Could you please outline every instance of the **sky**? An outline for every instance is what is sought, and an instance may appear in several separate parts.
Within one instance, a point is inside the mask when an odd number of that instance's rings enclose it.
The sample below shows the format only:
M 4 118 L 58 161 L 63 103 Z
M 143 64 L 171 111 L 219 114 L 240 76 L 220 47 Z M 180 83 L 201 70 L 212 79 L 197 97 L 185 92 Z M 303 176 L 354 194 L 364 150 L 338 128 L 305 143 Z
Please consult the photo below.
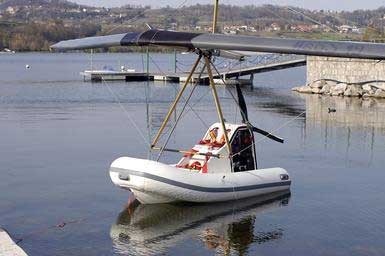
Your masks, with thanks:
M 243 5 L 252 4 L 257 5 L 266 4 L 289 5 L 308 9 L 341 10 L 370 9 L 375 9 L 382 6 L 385 6 L 385 0 L 219 0 L 220 5 L 221 4 Z M 70 0 L 79 3 L 95 6 L 114 7 L 128 4 L 133 5 L 150 5 L 155 8 L 169 5 L 175 7 L 180 5 L 185 2 L 185 5 L 193 5 L 197 3 L 206 4 L 212 4 L 215 0 L 142 0 L 138 1 L 128 0 Z

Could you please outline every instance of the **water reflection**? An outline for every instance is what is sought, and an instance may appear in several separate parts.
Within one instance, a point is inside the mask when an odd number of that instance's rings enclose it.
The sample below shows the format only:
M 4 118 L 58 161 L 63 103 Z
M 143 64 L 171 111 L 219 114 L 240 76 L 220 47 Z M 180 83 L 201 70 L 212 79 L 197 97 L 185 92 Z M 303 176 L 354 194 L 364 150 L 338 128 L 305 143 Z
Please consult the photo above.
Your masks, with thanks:
M 351 161 L 350 159 L 361 159 L 366 166 L 370 166 L 374 163 L 376 159 L 381 159 L 384 152 L 383 144 L 385 140 L 385 99 L 364 99 L 341 97 L 325 97 L 318 95 L 301 95 L 297 95 L 306 101 L 306 116 L 305 131 L 303 140 L 312 143 L 316 140 L 322 141 L 324 149 L 328 151 L 332 150 L 345 158 L 346 162 Z
M 256 224 L 256 215 L 287 205 L 290 197 L 289 190 L 260 197 L 230 202 L 214 204 L 184 204 L 142 205 L 135 201 L 118 216 L 116 223 L 112 225 L 110 233 L 116 253 L 128 255 L 148 255 L 165 253 L 169 248 L 174 247 L 177 243 L 192 237 L 197 237 L 207 249 L 226 254 L 235 253 L 244 256 L 252 244 L 258 244 L 281 238 L 284 230 L 276 227 L 269 231 L 258 231 Z
M 271 88 L 243 88 L 244 91 L 248 98 L 250 98 L 249 102 L 255 106 L 262 109 L 270 111 L 276 113 L 295 117 L 299 115 L 304 111 L 303 106 L 303 101 L 295 95 L 287 94 L 284 90 L 284 92 L 280 91 L 276 91 Z
M 381 99 L 367 99 L 363 100 L 358 98 L 324 97 L 317 95 L 301 95 L 300 97 L 306 99 L 306 112 L 307 114 L 306 123 L 310 125 L 319 125 L 329 127 L 340 127 L 356 129 L 363 129 L 367 131 L 372 131 L 372 128 L 383 133 L 385 132 L 385 100 Z M 330 112 L 329 108 L 336 111 Z

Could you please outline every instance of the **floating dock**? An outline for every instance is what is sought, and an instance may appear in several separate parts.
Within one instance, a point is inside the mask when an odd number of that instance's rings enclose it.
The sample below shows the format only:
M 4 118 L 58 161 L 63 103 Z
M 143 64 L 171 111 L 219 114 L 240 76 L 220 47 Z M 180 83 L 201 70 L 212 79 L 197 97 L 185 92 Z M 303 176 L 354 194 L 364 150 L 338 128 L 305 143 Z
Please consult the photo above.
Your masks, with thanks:
M 27 256 L 23 249 L 20 248 L 12 239 L 9 235 L 4 229 L 0 228 L 0 256 Z
M 162 81 L 185 82 L 188 76 L 188 72 L 170 73 L 137 72 L 134 70 L 123 70 L 119 71 L 103 70 L 87 70 L 81 73 L 85 81 L 91 81 L 95 82 L 106 81 Z M 254 66 L 235 69 L 227 70 L 219 70 L 220 75 L 215 74 L 214 77 L 218 83 L 223 83 L 221 78 L 225 79 L 226 83 L 232 84 L 236 83 L 241 84 L 252 84 L 254 74 L 276 70 L 289 68 L 306 65 L 306 59 L 301 57 L 295 59 L 279 61 L 267 64 L 259 64 Z M 203 73 L 199 81 L 200 84 L 209 84 L 208 74 Z M 192 78 L 192 82 L 196 82 L 199 77 L 199 73 L 195 73 Z M 240 77 L 246 76 L 250 74 L 250 79 L 240 79 Z

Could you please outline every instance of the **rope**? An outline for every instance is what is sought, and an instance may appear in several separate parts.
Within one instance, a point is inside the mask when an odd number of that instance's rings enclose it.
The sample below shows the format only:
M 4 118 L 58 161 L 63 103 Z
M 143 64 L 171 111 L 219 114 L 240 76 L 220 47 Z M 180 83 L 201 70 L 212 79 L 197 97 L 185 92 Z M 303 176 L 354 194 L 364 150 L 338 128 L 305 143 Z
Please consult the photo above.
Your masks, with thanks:
M 101 77 L 102 79 L 103 84 L 107 87 L 109 91 L 115 99 L 115 100 L 126 115 L 126 116 L 131 123 L 137 131 L 145 143 L 146 145 L 147 143 L 148 147 L 151 147 L 150 143 L 147 140 L 145 136 L 135 122 L 129 113 L 124 107 L 122 103 L 120 101 L 118 97 L 113 91 L 106 81 L 105 81 L 103 77 Z

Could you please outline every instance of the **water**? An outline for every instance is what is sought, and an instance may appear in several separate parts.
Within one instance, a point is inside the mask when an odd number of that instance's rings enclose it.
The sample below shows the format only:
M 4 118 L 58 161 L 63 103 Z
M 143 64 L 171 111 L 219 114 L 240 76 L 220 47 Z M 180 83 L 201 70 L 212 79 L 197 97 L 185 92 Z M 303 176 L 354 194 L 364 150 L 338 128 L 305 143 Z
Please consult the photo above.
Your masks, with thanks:
M 306 70 L 302 67 L 256 75 L 253 88 L 244 88 L 251 121 L 262 129 L 271 130 L 286 140 L 282 145 L 258 136 L 257 152 L 260 168 L 278 166 L 288 170 L 293 180 L 291 195 L 281 195 L 270 198 L 258 198 L 216 205 L 173 205 L 126 207 L 130 194 L 113 186 L 107 172 L 111 161 L 122 155 L 146 158 L 150 155 L 144 142 L 154 135 L 180 85 L 169 83 L 136 83 L 114 82 L 109 85 L 142 133 L 142 138 L 104 84 L 84 83 L 78 72 L 90 67 L 89 56 L 84 54 L 16 54 L 0 56 L 0 225 L 6 228 L 14 238 L 23 238 L 19 245 L 30 255 L 148 255 L 155 254 L 178 255 L 182 254 L 205 255 L 222 254 L 247 255 L 384 255 L 385 217 L 385 189 L 383 185 L 385 160 L 385 101 L 330 98 L 290 93 L 290 87 L 304 84 Z M 208 86 L 197 89 L 191 102 L 202 123 L 191 110 L 182 120 L 170 142 L 169 147 L 188 149 L 203 135 L 206 125 L 218 120 Z M 126 65 L 138 69 L 143 69 L 141 54 L 96 54 L 94 58 L 94 67 Z M 221 86 L 218 91 L 228 121 L 240 121 L 240 115 L 225 89 Z M 161 68 L 170 66 L 171 56 L 157 54 L 152 56 Z M 167 154 L 161 160 L 170 163 L 178 160 L 179 155 Z M 192 63 L 192 55 L 179 56 L 184 63 Z M 327 113 L 328 107 L 336 108 L 336 113 Z M 65 221 L 64 228 L 55 226 Z

